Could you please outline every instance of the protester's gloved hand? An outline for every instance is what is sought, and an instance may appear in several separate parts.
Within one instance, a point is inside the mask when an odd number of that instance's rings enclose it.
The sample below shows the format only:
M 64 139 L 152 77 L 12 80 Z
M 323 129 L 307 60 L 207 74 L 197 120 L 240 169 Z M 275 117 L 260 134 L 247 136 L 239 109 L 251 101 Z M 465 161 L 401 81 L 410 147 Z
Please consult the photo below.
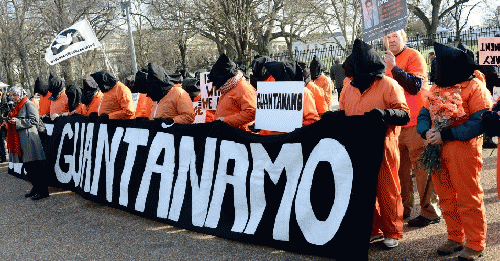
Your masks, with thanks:
M 500 136 L 500 117 L 497 112 L 493 111 L 485 111 L 481 116 L 481 123 L 483 127 L 484 131 L 487 135 L 492 137 L 495 136 Z
M 97 121 L 99 117 L 97 112 L 93 112 L 89 114 L 89 120 L 92 122 L 97 122 Z
M 109 121 L 109 115 L 105 113 L 104 113 L 100 115 L 100 122 L 105 123 Z
M 328 111 L 324 113 L 321 115 L 321 119 L 333 119 L 337 117 L 345 117 L 345 111 L 343 110 L 337 110 L 333 111 Z
M 385 122 L 384 117 L 385 119 L 386 112 L 383 110 L 376 108 L 375 108 L 368 112 L 363 113 L 365 114 L 363 115 L 368 116 L 372 118 L 377 120 L 380 119 Z

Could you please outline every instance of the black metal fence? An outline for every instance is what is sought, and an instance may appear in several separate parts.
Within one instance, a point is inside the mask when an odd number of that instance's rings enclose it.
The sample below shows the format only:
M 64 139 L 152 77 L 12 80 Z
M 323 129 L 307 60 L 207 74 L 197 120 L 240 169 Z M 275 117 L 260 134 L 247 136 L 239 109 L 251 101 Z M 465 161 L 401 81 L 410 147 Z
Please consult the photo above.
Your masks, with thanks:
M 460 41 L 475 53 L 478 49 L 478 38 L 485 37 L 493 37 L 496 35 L 500 35 L 500 27 L 494 27 L 472 28 L 472 27 L 461 31 L 458 35 L 457 32 L 441 32 L 431 35 L 419 35 L 408 37 L 407 47 L 408 46 L 420 51 L 429 64 L 428 53 L 433 51 L 433 42 L 437 42 L 450 45 L 456 47 Z M 315 55 L 323 63 L 326 68 L 326 72 L 329 72 L 331 66 L 333 65 L 335 57 L 339 57 L 343 61 L 350 53 L 353 47 L 349 46 L 344 50 L 337 46 L 328 46 L 330 47 L 304 50 L 296 50 L 292 52 L 287 51 L 280 53 L 271 54 L 270 57 L 278 61 L 287 60 L 293 60 L 309 64 Z M 382 39 L 380 39 L 370 43 L 375 49 L 382 53 L 385 49 Z

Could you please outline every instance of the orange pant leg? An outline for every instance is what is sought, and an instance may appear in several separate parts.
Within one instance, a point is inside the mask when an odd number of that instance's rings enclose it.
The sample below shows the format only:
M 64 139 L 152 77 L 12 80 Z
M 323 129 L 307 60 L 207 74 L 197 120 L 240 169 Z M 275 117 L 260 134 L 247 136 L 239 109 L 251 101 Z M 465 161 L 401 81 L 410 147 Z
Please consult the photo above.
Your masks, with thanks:
M 486 232 L 487 228 L 483 198 L 484 193 L 480 185 L 480 173 L 482 166 L 481 149 L 482 138 L 475 138 L 468 141 L 456 141 L 446 142 L 443 147 L 442 154 L 442 164 L 441 181 L 439 174 L 433 176 L 434 186 L 439 197 L 439 201 L 443 212 L 443 216 L 446 222 L 448 234 L 448 239 L 458 242 L 464 242 L 467 237 L 466 247 L 480 252 L 486 248 Z
M 401 196 L 401 189 L 398 175 L 399 163 L 398 137 L 386 137 L 385 143 L 384 154 L 379 174 L 376 203 L 372 231 L 372 235 L 379 235 L 383 233 L 384 237 L 387 238 L 401 239 L 403 236 L 403 208 Z

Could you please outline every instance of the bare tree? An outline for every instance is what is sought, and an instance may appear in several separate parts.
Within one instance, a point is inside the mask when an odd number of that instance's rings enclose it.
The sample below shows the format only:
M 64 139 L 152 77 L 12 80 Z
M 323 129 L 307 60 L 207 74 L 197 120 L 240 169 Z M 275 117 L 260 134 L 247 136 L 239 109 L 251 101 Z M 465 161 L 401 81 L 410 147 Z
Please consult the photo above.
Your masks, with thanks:
M 428 1 L 420 0 L 415 0 L 407 2 L 408 8 L 411 12 L 415 14 L 424 24 L 426 31 L 427 35 L 432 35 L 436 33 L 438 25 L 443 18 L 462 4 L 469 2 L 471 0 L 458 0 L 448 7 L 442 9 L 443 0 L 430 0 L 430 8 L 424 8 Z M 426 10 L 430 10 L 430 17 L 426 12 Z
M 358 0 L 318 0 L 313 2 L 314 4 L 314 9 L 323 23 L 324 27 L 323 28 L 332 35 L 336 32 L 340 32 L 345 40 L 345 45 L 336 38 L 333 39 L 339 47 L 341 47 L 345 52 L 355 39 L 360 37 L 362 32 L 361 27 L 362 19 L 360 1 Z

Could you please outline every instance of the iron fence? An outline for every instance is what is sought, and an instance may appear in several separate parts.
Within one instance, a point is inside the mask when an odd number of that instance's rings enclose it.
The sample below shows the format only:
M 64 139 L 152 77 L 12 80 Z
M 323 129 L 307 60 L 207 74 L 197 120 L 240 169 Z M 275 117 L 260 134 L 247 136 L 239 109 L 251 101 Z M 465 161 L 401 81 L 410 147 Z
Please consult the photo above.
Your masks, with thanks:
M 436 42 L 453 46 L 456 47 L 460 41 L 475 53 L 478 51 L 478 38 L 485 37 L 493 37 L 496 35 L 500 35 L 500 27 L 492 27 L 474 28 L 470 27 L 470 28 L 463 30 L 458 34 L 455 32 L 441 32 L 431 35 L 416 35 L 408 38 L 407 45 L 408 46 L 417 50 L 421 53 L 429 64 L 428 52 L 429 54 L 433 50 L 433 43 Z M 286 51 L 281 53 L 277 53 L 269 55 L 273 59 L 278 61 L 287 60 L 293 60 L 305 63 L 308 65 L 315 55 L 323 63 L 326 68 L 325 72 L 329 72 L 330 69 L 334 62 L 335 57 L 339 57 L 343 61 L 350 53 L 352 46 L 348 46 L 345 50 L 337 46 L 331 46 L 324 48 L 311 49 L 303 50 L 295 50 L 292 52 Z M 386 50 L 385 49 L 382 39 L 380 39 L 369 43 L 378 51 L 382 53 Z

